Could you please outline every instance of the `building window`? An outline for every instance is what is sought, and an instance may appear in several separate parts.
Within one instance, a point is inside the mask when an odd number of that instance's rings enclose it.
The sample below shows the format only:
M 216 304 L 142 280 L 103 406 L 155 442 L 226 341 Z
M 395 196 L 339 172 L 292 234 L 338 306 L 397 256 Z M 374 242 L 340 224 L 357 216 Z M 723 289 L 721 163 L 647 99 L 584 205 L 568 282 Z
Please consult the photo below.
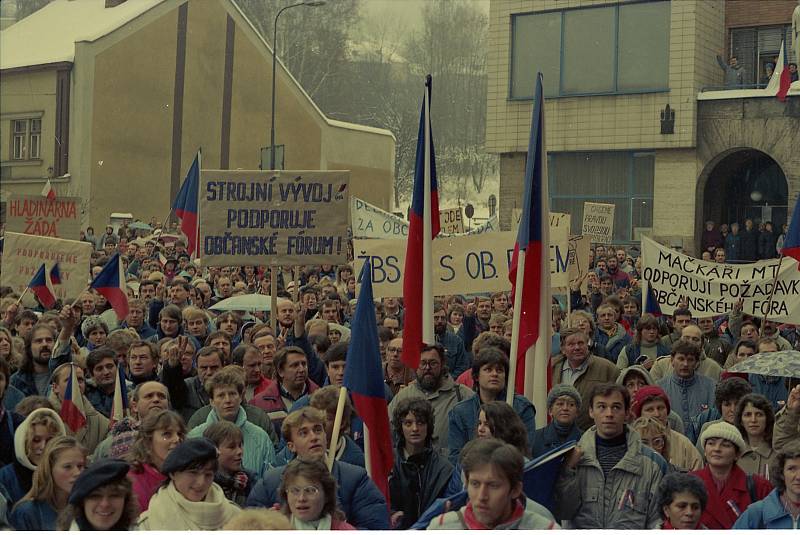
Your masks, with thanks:
M 782 41 L 787 43 L 786 50 L 788 57 L 787 62 L 797 62 L 792 45 L 791 32 L 791 25 L 751 28 L 739 28 L 731 29 L 730 39 L 731 47 L 731 55 L 735 56 L 744 69 L 744 84 L 765 87 L 768 82 L 767 64 L 771 64 L 774 69 L 778 58 Z
M 614 241 L 620 243 L 638 241 L 641 232 L 652 227 L 653 190 L 655 157 L 653 152 L 620 152 L 587 152 L 551 153 L 548 160 L 549 184 L 552 205 L 551 210 L 555 212 L 566 212 L 571 214 L 572 234 L 580 234 L 583 215 L 583 202 L 595 202 L 615 204 Z
M 543 72 L 545 96 L 558 96 L 651 92 L 668 90 L 669 56 L 670 2 L 666 1 L 654 1 L 619 5 L 512 15 L 510 99 L 532 99 L 536 72 Z
M 27 118 L 25 119 L 15 119 L 11 121 L 12 139 L 12 160 L 36 160 L 41 158 L 41 131 L 42 123 L 41 118 Z

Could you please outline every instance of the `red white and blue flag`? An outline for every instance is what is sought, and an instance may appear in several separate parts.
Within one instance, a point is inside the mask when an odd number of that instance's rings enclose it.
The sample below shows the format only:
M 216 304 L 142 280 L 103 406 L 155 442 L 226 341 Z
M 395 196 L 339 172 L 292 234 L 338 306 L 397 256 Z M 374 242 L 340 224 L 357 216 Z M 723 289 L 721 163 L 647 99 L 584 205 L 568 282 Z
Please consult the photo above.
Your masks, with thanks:
M 514 306 L 510 374 L 508 394 L 511 401 L 514 391 L 525 394 L 536 406 L 545 407 L 551 379 L 549 360 L 551 340 L 550 334 L 552 310 L 550 290 L 549 245 L 549 199 L 547 177 L 547 158 L 544 127 L 544 105 L 541 73 L 537 75 L 522 202 L 522 210 L 517 239 L 509 270 Z
M 117 363 L 117 371 L 115 383 L 115 387 L 110 418 L 110 427 L 112 427 L 117 423 L 129 415 L 129 404 L 126 380 L 123 368 Z
M 123 268 L 119 253 L 115 253 L 92 282 L 89 288 L 94 289 L 108 300 L 120 321 L 124 319 L 128 314 L 128 303 L 125 279 Z
M 366 466 L 370 477 L 390 504 L 388 478 L 393 466 L 393 451 L 381 362 L 381 358 L 375 316 L 371 276 L 372 272 L 371 263 L 367 258 L 360 276 L 361 284 L 355 311 L 351 325 L 351 337 L 347 352 L 346 364 L 343 385 L 350 392 L 355 410 L 363 422 L 365 434 L 364 442 Z
M 649 313 L 656 317 L 664 316 L 662 310 L 653 290 L 647 282 L 646 302 L 644 308 L 644 313 Z
M 791 85 L 791 74 L 789 70 L 786 44 L 785 39 L 782 43 L 782 46 L 777 63 L 777 66 L 780 70 L 779 87 L 776 96 L 781 102 L 785 102 L 789 90 Z M 777 75 L 777 68 L 774 74 Z
M 49 277 L 51 284 L 56 285 L 61 284 L 61 277 L 59 263 L 57 263 L 51 268 L 50 272 Z
M 70 365 L 71 373 L 64 393 L 60 411 L 60 415 L 63 422 L 75 433 L 86 425 L 87 420 L 83 397 L 79 387 L 75 365 Z
M 427 344 L 435 344 L 433 323 L 432 241 L 440 232 L 438 193 L 434 147 L 430 119 L 430 104 L 432 80 L 428 74 L 425 84 L 425 90 L 421 112 L 417 146 L 414 183 L 412 201 L 409 213 L 409 225 L 403 287 L 403 296 L 405 309 L 403 335 L 402 362 L 411 369 L 417 369 L 422 348 Z
M 795 207 L 793 212 L 788 230 L 784 239 L 784 243 L 781 252 L 782 255 L 794 258 L 798 263 L 798 270 L 800 270 L 800 195 L 795 203 Z
M 176 216 L 181 219 L 180 228 L 187 238 L 187 250 L 190 256 L 196 257 L 198 249 L 199 230 L 198 219 L 198 199 L 201 158 L 201 153 L 199 149 L 177 195 L 172 207 L 175 211 Z
M 45 263 L 43 263 L 38 270 L 28 285 L 30 289 L 36 297 L 41 305 L 46 309 L 50 309 L 54 307 L 56 303 L 56 297 L 47 283 Z

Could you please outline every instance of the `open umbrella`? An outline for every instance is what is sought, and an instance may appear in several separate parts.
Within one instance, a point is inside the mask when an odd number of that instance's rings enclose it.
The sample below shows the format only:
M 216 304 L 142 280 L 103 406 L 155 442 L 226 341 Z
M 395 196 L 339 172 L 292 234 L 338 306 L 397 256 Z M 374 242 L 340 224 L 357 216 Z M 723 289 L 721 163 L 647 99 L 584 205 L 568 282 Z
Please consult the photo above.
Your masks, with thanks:
M 151 231 L 152 227 L 148 224 L 143 222 L 138 221 L 130 224 L 128 226 L 129 229 Z
M 267 295 L 257 294 L 244 294 L 225 299 L 210 307 L 210 310 L 221 311 L 246 311 L 250 312 L 263 311 L 271 311 L 271 297 Z
M 800 378 L 800 351 L 794 350 L 783 350 L 783 351 L 759 353 L 747 358 L 731 367 L 728 371 L 732 372 L 757 374 L 766 376 L 781 377 L 795 377 Z

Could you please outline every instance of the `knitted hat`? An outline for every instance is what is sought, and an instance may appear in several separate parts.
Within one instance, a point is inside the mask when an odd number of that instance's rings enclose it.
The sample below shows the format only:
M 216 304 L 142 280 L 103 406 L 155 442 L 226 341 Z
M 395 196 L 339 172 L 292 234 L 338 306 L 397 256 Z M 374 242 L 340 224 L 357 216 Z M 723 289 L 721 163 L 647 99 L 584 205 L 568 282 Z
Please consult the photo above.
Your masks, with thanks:
M 84 319 L 81 325 L 81 331 L 84 338 L 88 339 L 90 333 L 98 328 L 102 328 L 107 335 L 109 331 L 108 325 L 102 319 L 99 315 L 90 315 Z
M 582 401 L 580 394 L 575 387 L 565 384 L 558 384 L 551 389 L 547 397 L 547 407 L 548 411 L 559 397 L 564 396 L 571 396 L 575 401 L 577 406 L 580 407 Z
M 736 445 L 740 454 L 746 450 L 746 445 L 739 430 L 734 426 L 726 422 L 722 421 L 707 426 L 706 428 L 701 434 L 699 443 L 704 447 L 707 440 L 713 438 L 720 438 L 727 440 Z
M 94 463 L 80 474 L 73 484 L 72 490 L 69 496 L 68 503 L 74 505 L 78 504 L 85 498 L 91 494 L 95 489 L 125 478 L 129 470 L 129 464 L 123 460 L 113 459 L 103 459 Z
M 638 418 L 641 416 L 644 400 L 649 397 L 657 396 L 662 399 L 666 405 L 667 413 L 671 410 L 669 397 L 661 387 L 654 385 L 649 385 L 639 389 L 635 394 L 631 409 L 635 417 Z
M 163 463 L 161 469 L 162 474 L 167 475 L 182 471 L 191 466 L 218 459 L 218 453 L 215 444 L 206 438 L 193 438 L 186 440 L 170 451 Z

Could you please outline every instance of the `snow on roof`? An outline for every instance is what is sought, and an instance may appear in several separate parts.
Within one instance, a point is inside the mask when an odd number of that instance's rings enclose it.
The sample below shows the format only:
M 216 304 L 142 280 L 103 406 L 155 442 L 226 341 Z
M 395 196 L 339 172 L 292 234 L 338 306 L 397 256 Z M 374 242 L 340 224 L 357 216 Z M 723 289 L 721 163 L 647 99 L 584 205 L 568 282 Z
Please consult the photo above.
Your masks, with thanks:
M 8 28 L 0 33 L 0 69 L 6 69 L 62 62 L 74 62 L 75 42 L 87 41 L 92 42 L 108 34 L 162 2 L 164 0 L 129 0 L 113 8 L 105 8 L 105 0 L 56 0 Z
M 383 135 L 394 136 L 390 130 L 347 122 L 326 118 L 330 126 L 340 128 Z

